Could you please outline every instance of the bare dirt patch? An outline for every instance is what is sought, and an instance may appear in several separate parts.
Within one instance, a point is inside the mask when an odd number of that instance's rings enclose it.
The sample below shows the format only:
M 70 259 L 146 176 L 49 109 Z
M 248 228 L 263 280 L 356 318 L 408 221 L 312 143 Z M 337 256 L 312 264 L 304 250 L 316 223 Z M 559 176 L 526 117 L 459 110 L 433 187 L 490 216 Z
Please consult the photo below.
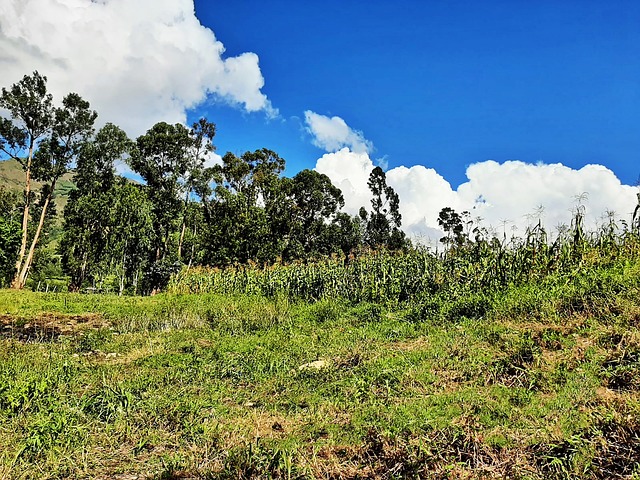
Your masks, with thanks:
M 17 340 L 21 342 L 30 343 L 55 341 L 62 336 L 72 336 L 91 329 L 96 330 L 109 327 L 110 323 L 100 315 L 91 313 L 76 315 L 68 315 L 56 313 L 45 313 L 33 318 L 23 318 L 5 314 L 0 316 L 0 338 Z

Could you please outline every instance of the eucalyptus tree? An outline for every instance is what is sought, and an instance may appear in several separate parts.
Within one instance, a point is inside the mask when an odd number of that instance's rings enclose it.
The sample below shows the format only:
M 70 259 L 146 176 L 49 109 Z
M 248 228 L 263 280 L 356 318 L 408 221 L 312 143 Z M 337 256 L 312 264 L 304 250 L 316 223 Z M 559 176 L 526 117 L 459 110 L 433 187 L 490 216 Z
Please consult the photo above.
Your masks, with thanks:
M 65 96 L 60 107 L 54 107 L 51 94 L 47 93 L 46 78 L 35 71 L 32 76 L 26 76 L 8 89 L 3 88 L 0 98 L 0 107 L 9 112 L 10 118 L 3 118 L 0 122 L 0 147 L 4 154 L 19 161 L 25 173 L 24 203 L 22 225 L 22 239 L 15 266 L 15 273 L 12 283 L 13 288 L 23 288 L 39 242 L 57 182 L 67 171 L 93 130 L 93 125 L 97 116 L 96 112 L 91 110 L 89 103 L 73 92 Z M 30 208 L 32 202 L 31 185 L 32 180 L 41 181 L 44 185 L 39 203 L 41 208 L 37 225 L 33 232 L 28 252 L 27 247 L 29 237 Z
M 145 134 L 137 138 L 136 145 L 129 160 L 130 167 L 143 178 L 146 184 L 146 192 L 153 206 L 153 216 L 155 235 L 154 243 L 155 261 L 163 259 L 168 255 L 168 246 L 171 233 L 175 231 L 182 205 L 181 196 L 181 180 L 185 175 L 188 168 L 187 151 L 191 142 L 188 129 L 180 124 L 173 125 L 163 122 L 156 124 Z
M 187 151 L 188 168 L 183 181 L 184 204 L 181 219 L 181 223 L 177 254 L 179 260 L 182 260 L 183 248 L 190 216 L 193 224 L 193 215 L 198 216 L 198 212 L 189 206 L 193 193 L 206 188 L 212 179 L 206 166 L 210 156 L 215 150 L 213 141 L 216 131 L 216 127 L 214 123 L 210 122 L 205 118 L 201 118 L 192 125 L 190 132 L 191 144 Z M 193 259 L 193 247 L 192 249 L 190 263 Z M 194 225 L 194 231 L 197 231 L 197 225 Z M 191 238 L 191 247 L 195 238 Z
M 306 169 L 295 175 L 288 184 L 289 188 L 288 196 L 290 200 L 290 207 L 289 218 L 291 227 L 289 251 L 289 257 L 293 258 L 308 257 L 314 257 L 331 254 L 341 249 L 335 237 L 337 233 L 335 221 L 339 211 L 344 205 L 344 199 L 341 190 L 334 186 L 328 176 L 315 171 Z
M 450 207 L 445 207 L 439 212 L 438 219 L 438 225 L 443 229 L 447 236 L 441 238 L 440 242 L 447 244 L 450 246 L 457 245 L 462 245 L 467 240 L 468 236 L 464 233 L 463 216 L 468 216 L 468 212 L 463 212 L 462 216 Z
M 106 274 L 111 263 L 109 246 L 114 244 L 118 225 L 114 225 L 112 210 L 119 207 L 119 189 L 123 188 L 115 172 L 115 162 L 125 157 L 132 147 L 132 143 L 124 131 L 112 124 L 108 124 L 99 130 L 93 139 L 85 145 L 78 157 L 74 180 L 77 188 L 70 193 L 64 213 L 64 226 L 60 249 L 64 269 L 71 278 L 69 288 L 73 292 L 80 289 L 85 280 L 94 282 L 101 274 Z
M 372 193 L 371 205 L 373 210 L 369 213 L 362 206 L 359 213 L 360 217 L 366 226 L 364 243 L 373 248 L 384 247 L 392 249 L 400 249 L 405 247 L 408 243 L 401 229 L 401 215 L 399 211 L 399 197 L 393 188 L 387 185 L 385 172 L 379 167 L 375 167 L 370 174 L 367 185 Z
M 94 131 L 93 126 L 97 117 L 97 113 L 91 110 L 89 102 L 81 98 L 78 94 L 70 93 L 63 99 L 62 106 L 54 110 L 54 124 L 50 136 L 43 140 L 34 156 L 32 165 L 34 178 L 45 183 L 46 187 L 43 191 L 42 207 L 38 223 L 27 256 L 18 272 L 14 283 L 17 288 L 22 288 L 25 283 L 42 230 L 55 189 L 58 180 L 66 173 Z
M 215 134 L 215 125 L 202 119 L 190 129 L 180 124 L 173 125 L 163 122 L 158 123 L 137 139 L 129 161 L 131 168 L 143 178 L 147 186 L 146 192 L 153 205 L 153 217 L 155 234 L 154 251 L 155 261 L 165 260 L 174 253 L 176 257 L 180 256 L 181 244 L 184 237 L 185 215 L 189 198 L 204 174 L 207 155 L 214 150 L 212 139 Z M 175 253 L 170 247 L 171 236 L 180 231 Z
M 106 246 L 106 257 L 109 262 L 109 272 L 115 273 L 118 283 L 118 290 L 121 295 L 126 288 L 130 288 L 133 293 L 140 293 L 140 283 L 147 271 L 154 269 L 154 264 L 149 257 L 149 252 L 154 248 L 153 205 L 149 200 L 143 186 L 134 184 L 121 178 L 112 189 L 113 195 L 112 207 L 109 211 L 109 221 L 112 231 Z M 147 293 L 158 287 L 151 281 Z
M 215 132 L 215 125 L 202 118 L 190 128 L 180 124 L 157 123 L 143 135 L 137 138 L 128 161 L 131 168 L 141 176 L 145 183 L 144 191 L 151 204 L 151 216 L 153 227 L 150 252 L 144 280 L 143 290 L 150 292 L 157 291 L 180 266 L 187 225 L 188 208 L 194 192 L 207 191 L 211 171 L 204 166 L 210 154 L 214 149 L 212 142 Z
M 336 214 L 326 234 L 329 238 L 333 249 L 339 249 L 346 256 L 362 247 L 362 243 L 366 226 L 359 216 L 352 216 L 347 213 L 341 211 Z
M 273 262 L 282 252 L 282 234 L 272 229 L 274 219 L 282 219 L 280 207 L 284 201 L 281 174 L 286 163 L 277 153 L 265 148 L 251 152 L 246 152 L 239 157 L 229 152 L 222 157 L 222 163 L 211 168 L 209 172 L 215 186 L 208 190 L 202 190 L 200 195 L 203 201 L 205 218 L 207 225 L 204 242 L 204 261 L 209 264 L 218 265 L 234 263 L 244 263 L 250 260 L 262 262 Z
M 28 237 L 28 228 L 30 216 L 32 177 L 32 165 L 34 154 L 37 150 L 39 142 L 51 132 L 54 122 L 54 114 L 53 99 L 46 86 L 47 78 L 36 71 L 30 76 L 26 74 L 23 79 L 8 88 L 3 88 L 0 97 L 0 109 L 4 109 L 8 114 L 10 118 L 0 117 L 0 150 L 4 156 L 17 160 L 21 165 L 25 175 L 22 222 L 22 233 L 19 251 L 16 257 L 13 286 L 19 287 L 19 277 L 26 252 Z
M 239 157 L 228 151 L 222 158 L 222 164 L 213 167 L 214 178 L 217 184 L 216 193 L 220 196 L 227 194 L 241 195 L 246 206 L 252 206 L 257 205 L 259 200 L 267 204 L 273 199 L 277 191 L 279 177 L 285 166 L 285 161 L 275 152 L 265 148 L 250 152 L 246 152 Z

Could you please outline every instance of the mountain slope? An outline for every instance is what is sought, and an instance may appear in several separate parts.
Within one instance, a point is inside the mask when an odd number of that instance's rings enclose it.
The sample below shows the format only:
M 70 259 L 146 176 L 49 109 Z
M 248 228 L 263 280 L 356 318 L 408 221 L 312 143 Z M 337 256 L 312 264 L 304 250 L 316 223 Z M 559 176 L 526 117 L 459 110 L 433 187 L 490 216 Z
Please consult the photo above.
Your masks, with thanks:
M 8 190 L 21 192 L 24 188 L 25 178 L 24 172 L 20 164 L 14 159 L 0 161 L 0 188 L 4 188 Z M 67 202 L 69 193 L 76 187 L 73 181 L 74 171 L 70 171 L 59 179 L 56 186 L 54 200 L 58 214 L 61 215 Z M 32 190 L 37 191 L 42 187 L 43 183 L 34 181 L 32 184 Z

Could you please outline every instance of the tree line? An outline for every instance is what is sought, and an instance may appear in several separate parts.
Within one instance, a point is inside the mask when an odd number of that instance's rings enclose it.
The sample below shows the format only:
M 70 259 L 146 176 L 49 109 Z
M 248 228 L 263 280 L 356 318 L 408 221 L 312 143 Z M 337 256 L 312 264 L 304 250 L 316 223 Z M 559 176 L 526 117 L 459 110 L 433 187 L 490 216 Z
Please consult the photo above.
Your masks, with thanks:
M 69 290 L 76 291 L 109 281 L 118 292 L 150 293 L 162 288 L 173 273 L 186 266 L 224 266 L 250 263 L 265 264 L 311 260 L 333 255 L 348 255 L 363 248 L 399 250 L 411 247 L 402 230 L 398 194 L 387 184 L 383 169 L 373 168 L 368 183 L 372 196 L 370 208 L 362 207 L 356 217 L 343 212 L 344 200 L 341 192 L 328 177 L 313 170 L 303 170 L 291 178 L 282 175 L 286 161 L 275 152 L 265 148 L 239 155 L 227 152 L 216 165 L 209 161 L 214 150 L 215 124 L 203 118 L 189 126 L 159 122 L 136 139 L 130 139 L 122 129 L 109 123 L 96 130 L 97 113 L 76 93 L 68 93 L 59 105 L 55 105 L 44 75 L 35 72 L 1 91 L 0 110 L 6 112 L 0 119 L 0 151 L 4 158 L 18 161 L 24 173 L 23 195 L 0 190 L 0 270 L 2 285 L 23 289 L 30 274 L 50 267 L 58 258 L 60 271 L 69 278 Z M 62 176 L 73 171 L 74 185 L 62 214 L 62 222 L 56 223 L 55 190 Z M 140 184 L 116 174 L 116 163 L 122 161 L 144 180 Z M 57 231 L 55 255 L 51 257 L 51 232 Z M 43 186 L 34 191 L 35 181 Z

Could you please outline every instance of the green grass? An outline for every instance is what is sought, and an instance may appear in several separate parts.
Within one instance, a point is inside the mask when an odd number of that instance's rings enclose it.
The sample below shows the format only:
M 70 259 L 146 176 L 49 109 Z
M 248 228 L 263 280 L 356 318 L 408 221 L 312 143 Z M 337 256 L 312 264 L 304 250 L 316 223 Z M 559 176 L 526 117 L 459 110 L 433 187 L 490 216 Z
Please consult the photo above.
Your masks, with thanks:
M 0 291 L 0 311 L 3 333 L 0 344 L 0 478 L 115 478 L 124 474 L 152 478 L 640 478 L 640 262 L 627 259 L 595 263 L 569 277 L 561 274 L 472 295 L 438 296 L 394 304 L 327 299 L 308 303 L 284 297 L 166 294 L 148 298 Z M 325 362 L 320 369 L 307 365 L 318 360 Z

